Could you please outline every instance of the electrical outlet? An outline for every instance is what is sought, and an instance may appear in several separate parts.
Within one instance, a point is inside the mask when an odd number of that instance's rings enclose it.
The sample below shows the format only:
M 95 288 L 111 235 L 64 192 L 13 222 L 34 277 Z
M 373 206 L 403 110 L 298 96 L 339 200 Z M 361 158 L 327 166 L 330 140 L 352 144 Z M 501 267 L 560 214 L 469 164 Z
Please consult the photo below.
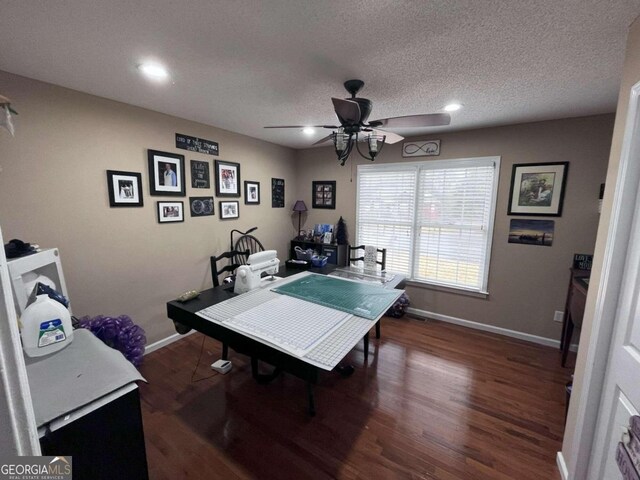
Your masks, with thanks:
M 564 313 L 563 311 L 555 311 L 553 320 L 556 322 L 561 322 L 563 321 Z

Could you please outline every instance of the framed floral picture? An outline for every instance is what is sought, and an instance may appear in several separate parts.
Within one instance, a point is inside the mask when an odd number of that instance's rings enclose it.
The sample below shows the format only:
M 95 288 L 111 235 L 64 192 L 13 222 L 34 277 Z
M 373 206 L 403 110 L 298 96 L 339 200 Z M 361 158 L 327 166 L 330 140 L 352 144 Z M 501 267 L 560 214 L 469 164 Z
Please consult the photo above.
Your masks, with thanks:
M 561 216 L 568 168 L 569 162 L 558 162 L 556 163 L 519 164 L 513 165 L 508 212 L 509 215 L 550 216 Z

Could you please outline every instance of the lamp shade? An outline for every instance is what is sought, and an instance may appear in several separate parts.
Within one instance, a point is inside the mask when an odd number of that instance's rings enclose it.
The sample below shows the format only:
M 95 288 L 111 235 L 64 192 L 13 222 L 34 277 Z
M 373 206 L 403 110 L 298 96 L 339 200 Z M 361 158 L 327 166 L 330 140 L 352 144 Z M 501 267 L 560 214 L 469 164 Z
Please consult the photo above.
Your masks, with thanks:
M 307 209 L 306 204 L 301 200 L 297 200 L 293 208 L 293 211 L 299 212 L 303 212 L 307 211 Z

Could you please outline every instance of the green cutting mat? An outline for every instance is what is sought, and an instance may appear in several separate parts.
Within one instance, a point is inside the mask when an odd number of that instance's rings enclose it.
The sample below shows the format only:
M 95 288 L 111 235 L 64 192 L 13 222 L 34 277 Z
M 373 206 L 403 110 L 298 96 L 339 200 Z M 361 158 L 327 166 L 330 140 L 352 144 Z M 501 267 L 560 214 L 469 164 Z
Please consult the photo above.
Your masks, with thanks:
M 367 319 L 374 320 L 389 308 L 402 292 L 398 290 L 385 289 L 381 286 L 373 284 L 366 284 L 323 275 L 311 274 L 302 278 L 272 289 L 273 291 L 356 315 Z

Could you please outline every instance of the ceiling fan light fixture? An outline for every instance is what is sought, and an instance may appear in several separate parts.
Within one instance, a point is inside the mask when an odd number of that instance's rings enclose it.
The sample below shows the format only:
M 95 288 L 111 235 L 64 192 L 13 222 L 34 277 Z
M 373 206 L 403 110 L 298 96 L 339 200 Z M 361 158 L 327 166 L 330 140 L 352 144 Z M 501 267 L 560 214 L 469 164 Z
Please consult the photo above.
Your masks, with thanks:
M 302 130 L 303 133 L 307 135 L 312 135 L 314 132 L 315 134 L 315 129 L 312 127 L 304 127 Z
M 462 104 L 454 102 L 448 104 L 442 109 L 447 112 L 454 112 L 459 110 L 462 108 Z

